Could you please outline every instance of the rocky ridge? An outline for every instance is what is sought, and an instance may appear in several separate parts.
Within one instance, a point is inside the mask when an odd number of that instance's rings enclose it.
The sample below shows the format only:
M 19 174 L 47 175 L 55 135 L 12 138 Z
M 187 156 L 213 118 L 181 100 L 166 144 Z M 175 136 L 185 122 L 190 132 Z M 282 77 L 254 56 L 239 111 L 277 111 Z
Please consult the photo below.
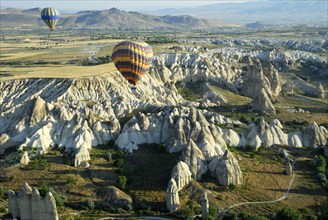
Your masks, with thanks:
M 51 192 L 48 192 L 44 198 L 40 196 L 40 194 L 37 188 L 33 187 L 33 190 L 26 182 L 17 194 L 13 191 L 9 189 L 8 196 L 9 212 L 14 218 L 18 218 L 24 220 L 31 220 L 29 219 L 42 220 L 46 219 L 49 220 L 58 220 L 58 217 L 55 199 Z

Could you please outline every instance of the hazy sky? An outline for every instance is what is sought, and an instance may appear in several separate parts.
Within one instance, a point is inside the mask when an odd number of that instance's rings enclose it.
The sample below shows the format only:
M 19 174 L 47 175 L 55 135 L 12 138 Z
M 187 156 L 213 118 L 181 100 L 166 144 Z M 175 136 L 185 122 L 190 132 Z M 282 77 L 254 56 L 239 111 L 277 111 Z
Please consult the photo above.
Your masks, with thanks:
M 213 4 L 221 2 L 231 2 L 235 3 L 249 1 L 257 1 L 255 0 L 238 0 L 240 1 L 232 0 L 217 0 L 207 1 L 209 0 L 202 1 L 178 0 L 180 1 L 170 0 L 133 0 L 135 1 L 127 0 L 64 0 L 38 0 L 34 1 L 26 0 L 0 0 L 1 10 L 9 7 L 27 9 L 25 8 L 44 7 L 54 7 L 61 11 L 70 11 L 70 12 L 83 10 L 104 9 L 108 9 L 114 7 L 124 10 L 131 10 L 140 11 L 157 9 L 168 8 L 189 7 L 193 7 L 202 5 Z

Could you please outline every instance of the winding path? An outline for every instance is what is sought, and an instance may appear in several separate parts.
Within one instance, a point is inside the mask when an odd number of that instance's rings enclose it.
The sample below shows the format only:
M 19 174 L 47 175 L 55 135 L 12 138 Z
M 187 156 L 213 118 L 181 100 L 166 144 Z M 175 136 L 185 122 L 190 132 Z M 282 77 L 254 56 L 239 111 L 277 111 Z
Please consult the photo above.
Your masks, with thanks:
M 297 160 L 295 160 L 292 165 L 293 167 L 293 172 L 291 180 L 290 180 L 288 188 L 286 190 L 285 194 L 281 197 L 275 200 L 264 201 L 244 202 L 232 205 L 224 209 L 224 210 L 221 214 L 219 220 L 223 220 L 224 217 L 226 213 L 232 209 L 232 208 L 237 207 L 244 205 L 261 204 L 266 204 L 279 202 L 287 198 L 288 196 L 288 194 L 293 183 L 295 178 L 295 169 L 294 171 L 295 164 Z M 309 155 L 311 151 L 310 151 L 305 155 L 307 156 Z

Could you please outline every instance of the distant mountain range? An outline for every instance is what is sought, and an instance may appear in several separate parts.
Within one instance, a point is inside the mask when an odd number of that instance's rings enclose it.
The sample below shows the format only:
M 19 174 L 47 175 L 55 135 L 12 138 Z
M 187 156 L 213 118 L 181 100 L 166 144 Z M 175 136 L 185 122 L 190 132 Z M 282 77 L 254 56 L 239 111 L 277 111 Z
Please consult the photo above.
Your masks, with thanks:
M 59 22 L 56 27 L 67 29 L 78 29 L 82 28 L 89 29 L 121 28 L 123 29 L 127 28 L 134 29 L 201 29 L 222 26 L 222 22 L 199 18 L 194 17 L 187 15 L 172 16 L 172 15 L 159 16 L 144 14 L 137 12 L 128 12 L 120 10 L 116 8 L 112 8 L 107 10 L 101 10 L 83 11 L 73 14 L 62 14 Z M 35 28 L 46 27 L 40 17 L 41 8 L 35 8 L 24 10 L 9 8 L 0 11 L 0 20 L 2 28 Z
M 160 16 L 163 15 L 177 15 L 186 14 L 209 19 L 219 19 L 231 23 L 252 23 L 261 21 L 262 22 L 274 24 L 283 24 L 287 25 L 294 24 L 327 24 L 328 5 L 327 0 L 309 0 L 305 1 L 289 0 L 274 0 L 270 1 L 260 0 L 262 1 L 234 3 L 219 3 L 197 7 L 181 8 L 179 9 L 171 8 L 153 11 L 147 11 L 147 13 Z

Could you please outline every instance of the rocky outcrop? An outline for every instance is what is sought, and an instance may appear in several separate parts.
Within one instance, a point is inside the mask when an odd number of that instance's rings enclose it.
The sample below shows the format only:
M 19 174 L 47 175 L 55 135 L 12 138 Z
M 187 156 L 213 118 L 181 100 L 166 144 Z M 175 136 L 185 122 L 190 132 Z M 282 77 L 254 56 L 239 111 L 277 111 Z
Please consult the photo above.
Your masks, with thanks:
M 288 135 L 283 132 L 283 127 L 280 122 L 279 120 L 275 119 L 270 122 L 270 124 L 266 123 L 263 118 L 257 125 L 253 123 L 249 125 L 245 134 L 246 137 L 248 141 L 249 145 L 254 146 L 257 148 L 262 145 L 266 147 L 269 147 L 275 144 L 282 145 L 288 145 Z M 295 142 L 291 141 L 290 143 L 292 144 Z M 296 144 L 298 143 L 297 141 Z
M 216 178 L 220 185 L 227 187 L 231 184 L 238 185 L 242 184 L 243 179 L 241 170 L 237 161 L 231 153 L 230 153 L 227 149 L 222 157 L 217 157 L 212 160 L 209 165 L 209 169 L 211 174 L 214 178 Z
M 292 166 L 290 162 L 291 161 L 286 161 L 286 175 L 290 176 L 292 174 L 293 170 Z
M 328 140 L 326 144 L 324 147 L 324 154 L 327 158 L 328 156 Z
M 294 93 L 294 87 L 292 83 L 293 82 L 288 81 L 282 85 L 282 93 L 285 95 L 289 95 Z
M 25 150 L 20 160 L 20 164 L 23 165 L 28 165 L 28 164 L 30 161 L 28 154 Z
M 88 148 L 101 144 L 106 144 L 111 140 L 115 140 L 122 129 L 117 119 L 138 108 L 146 108 L 154 106 L 169 105 L 177 105 L 184 101 L 178 93 L 176 89 L 172 88 L 173 85 L 166 87 L 163 82 L 147 75 L 143 77 L 143 81 L 139 84 L 137 89 L 131 90 L 129 83 L 118 73 L 105 74 L 105 75 L 73 79 L 26 79 L 0 82 L 0 113 L 0 134 L 7 134 L 1 136 L 1 145 L 10 140 L 13 146 L 18 145 L 38 148 L 44 152 L 50 147 L 56 146 L 60 147 L 77 149 L 84 145 Z
M 201 202 L 202 214 L 202 219 L 206 219 L 209 213 L 209 201 L 207 197 L 207 193 L 205 191 L 201 198 Z
M 8 198 L 9 212 L 15 218 L 19 218 L 23 220 L 45 220 L 43 219 L 52 220 L 58 220 L 58 216 L 56 207 L 56 203 L 55 199 L 51 193 L 52 192 L 48 192 L 44 198 L 41 197 L 39 192 L 34 186 L 33 190 L 26 182 L 20 190 L 16 196 L 15 191 L 9 190 L 8 194 Z
M 225 144 L 217 134 L 221 132 L 218 127 L 213 126 L 206 120 L 201 111 L 191 107 L 166 107 L 160 112 L 152 114 L 147 114 L 147 115 L 140 113 L 130 119 L 124 126 L 121 133 L 115 143 L 119 148 L 124 149 L 130 152 L 137 149 L 139 144 L 148 143 L 166 144 L 169 152 L 179 152 L 186 148 L 190 139 L 198 146 L 206 160 L 210 160 L 213 156 L 222 155 L 225 149 Z
M 178 191 L 179 191 L 175 180 L 174 178 L 171 178 L 168 184 L 168 186 L 166 192 L 167 193 L 166 200 L 166 204 L 167 208 L 170 212 L 174 212 L 178 210 L 180 207 L 180 203 Z
M 88 160 L 89 162 L 90 158 L 90 154 L 88 150 L 86 145 L 82 145 L 81 147 L 76 150 L 74 160 L 74 166 L 76 167 L 80 166 L 81 167 L 85 166 Z
M 303 138 L 304 146 L 309 147 L 317 148 L 318 147 L 323 146 L 325 145 L 327 141 L 326 139 L 328 136 L 328 134 L 324 131 L 326 131 L 326 129 L 317 125 L 316 122 L 311 122 L 305 130 L 304 129 Z
M 316 90 L 314 94 L 314 96 L 320 98 L 324 98 L 325 96 L 325 92 L 323 87 L 321 83 L 319 82 L 316 86 Z
M 263 91 L 270 100 L 272 100 L 272 91 L 270 82 L 268 78 L 264 75 L 261 62 L 257 59 L 257 58 L 253 60 L 253 62 L 248 65 L 247 70 L 247 78 L 246 78 L 242 88 L 241 93 L 246 96 L 253 98 L 255 98 L 257 94 L 263 90 Z
M 262 88 L 263 89 L 258 90 L 254 98 L 251 103 L 251 107 L 253 111 L 254 110 L 260 112 L 264 114 L 275 115 L 276 113 L 276 111 L 269 97 L 268 96 L 266 91 Z
M 195 178 L 196 180 L 200 180 L 203 174 L 206 174 L 207 170 L 207 164 L 205 158 L 200 150 L 194 142 L 191 139 L 187 145 L 187 146 L 183 152 L 182 157 L 182 161 L 183 161 L 188 165 L 194 179 Z
M 108 186 L 108 187 L 97 189 L 95 192 L 96 195 L 101 198 L 104 202 L 108 202 L 108 203 L 117 207 L 125 208 L 129 208 L 132 207 L 132 198 L 127 194 L 116 187 L 114 186 Z
M 288 134 L 288 145 L 295 147 L 302 147 L 303 145 L 303 141 L 302 132 L 295 132 Z
M 188 166 L 185 162 L 181 161 L 179 161 L 176 166 L 172 169 L 171 174 L 171 178 L 173 178 L 176 182 L 178 191 L 179 190 L 180 190 L 190 182 L 192 174 L 191 173 Z
M 2 145 L 6 143 L 6 142 L 10 140 L 10 137 L 5 133 L 4 133 L 0 135 L 0 145 Z

